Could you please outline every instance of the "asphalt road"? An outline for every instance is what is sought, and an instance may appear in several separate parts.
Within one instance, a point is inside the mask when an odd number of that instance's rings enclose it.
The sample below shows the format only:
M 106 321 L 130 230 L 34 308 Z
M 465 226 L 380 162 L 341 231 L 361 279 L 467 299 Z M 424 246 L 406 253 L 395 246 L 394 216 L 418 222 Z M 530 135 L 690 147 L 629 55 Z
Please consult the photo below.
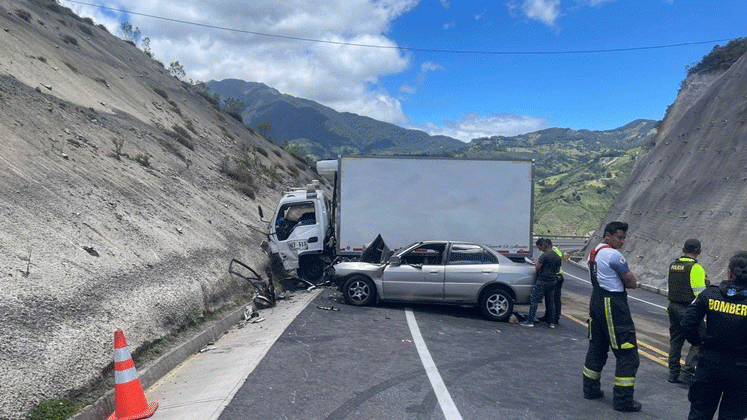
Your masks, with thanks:
M 587 346 L 585 324 L 590 286 L 586 272 L 565 263 L 564 312 L 559 328 L 552 330 L 542 326 L 527 328 L 515 324 L 490 322 L 482 318 L 476 309 L 441 305 L 387 305 L 361 308 L 341 304 L 337 290 L 325 289 L 295 318 L 252 372 L 219 417 L 223 420 L 254 418 L 277 419 L 571 419 L 627 418 L 658 419 L 686 418 L 689 407 L 686 388 L 667 383 L 666 354 L 668 339 L 665 297 L 640 290 L 633 290 L 629 300 L 636 319 L 641 357 L 636 386 L 636 397 L 643 405 L 642 413 L 620 413 L 613 411 L 611 398 L 614 372 L 614 357 L 612 353 L 602 376 L 604 398 L 595 402 L 582 399 L 582 368 Z

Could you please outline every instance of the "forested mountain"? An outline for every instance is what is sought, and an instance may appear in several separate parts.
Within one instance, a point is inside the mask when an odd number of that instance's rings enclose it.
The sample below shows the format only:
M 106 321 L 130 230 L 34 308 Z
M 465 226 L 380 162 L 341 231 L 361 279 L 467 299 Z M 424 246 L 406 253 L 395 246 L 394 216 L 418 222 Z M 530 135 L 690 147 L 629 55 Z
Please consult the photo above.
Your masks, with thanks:
M 263 84 L 231 79 L 227 79 L 219 82 L 213 81 L 207 83 L 208 87 L 223 99 L 234 98 L 245 104 L 241 114 L 245 125 L 255 128 L 266 122 L 271 128 L 265 135 L 279 145 L 292 143 L 303 148 L 312 160 L 332 158 L 339 155 L 412 154 L 442 154 L 462 147 L 464 143 L 456 139 L 444 136 L 432 136 L 422 131 L 406 129 L 398 126 L 351 113 L 342 113 L 312 101 L 283 94 Z

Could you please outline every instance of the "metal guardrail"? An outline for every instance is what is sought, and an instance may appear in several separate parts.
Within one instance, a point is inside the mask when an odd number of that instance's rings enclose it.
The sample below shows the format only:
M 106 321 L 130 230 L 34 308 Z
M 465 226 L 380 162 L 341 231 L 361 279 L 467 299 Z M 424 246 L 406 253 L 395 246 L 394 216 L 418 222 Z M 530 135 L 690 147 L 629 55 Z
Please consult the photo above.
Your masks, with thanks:
M 589 239 L 589 237 L 583 236 L 556 236 L 558 235 L 550 236 L 534 235 L 533 242 L 540 238 L 547 238 L 551 240 L 554 245 L 559 247 L 562 251 L 568 250 L 572 250 L 579 249 L 583 248 Z

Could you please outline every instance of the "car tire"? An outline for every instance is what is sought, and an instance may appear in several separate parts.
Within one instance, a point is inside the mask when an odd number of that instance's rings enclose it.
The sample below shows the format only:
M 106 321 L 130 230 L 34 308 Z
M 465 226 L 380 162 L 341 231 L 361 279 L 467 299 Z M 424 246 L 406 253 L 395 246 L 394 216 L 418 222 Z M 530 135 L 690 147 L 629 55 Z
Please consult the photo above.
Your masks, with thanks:
M 345 301 L 349 304 L 355 306 L 367 306 L 374 303 L 376 295 L 376 290 L 373 281 L 367 277 L 362 275 L 354 275 L 344 282 L 342 290 Z
M 514 300 L 510 293 L 505 289 L 497 287 L 493 287 L 483 292 L 479 299 L 479 303 L 482 314 L 489 320 L 503 322 L 507 321 L 513 312 Z
M 319 284 L 324 277 L 324 271 L 327 265 L 322 259 L 315 257 L 307 257 L 300 261 L 298 271 L 299 277 L 313 284 Z

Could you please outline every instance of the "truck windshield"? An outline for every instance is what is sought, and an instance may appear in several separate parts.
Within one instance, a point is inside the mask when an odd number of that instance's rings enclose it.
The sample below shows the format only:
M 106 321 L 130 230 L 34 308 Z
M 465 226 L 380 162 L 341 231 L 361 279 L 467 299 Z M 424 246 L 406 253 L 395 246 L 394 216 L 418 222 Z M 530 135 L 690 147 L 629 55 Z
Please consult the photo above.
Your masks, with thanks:
M 303 202 L 301 203 L 293 203 L 285 204 L 279 209 L 275 224 L 275 229 L 279 241 L 287 240 L 291 233 L 296 226 L 308 225 L 312 225 L 316 224 L 316 218 L 314 202 Z

